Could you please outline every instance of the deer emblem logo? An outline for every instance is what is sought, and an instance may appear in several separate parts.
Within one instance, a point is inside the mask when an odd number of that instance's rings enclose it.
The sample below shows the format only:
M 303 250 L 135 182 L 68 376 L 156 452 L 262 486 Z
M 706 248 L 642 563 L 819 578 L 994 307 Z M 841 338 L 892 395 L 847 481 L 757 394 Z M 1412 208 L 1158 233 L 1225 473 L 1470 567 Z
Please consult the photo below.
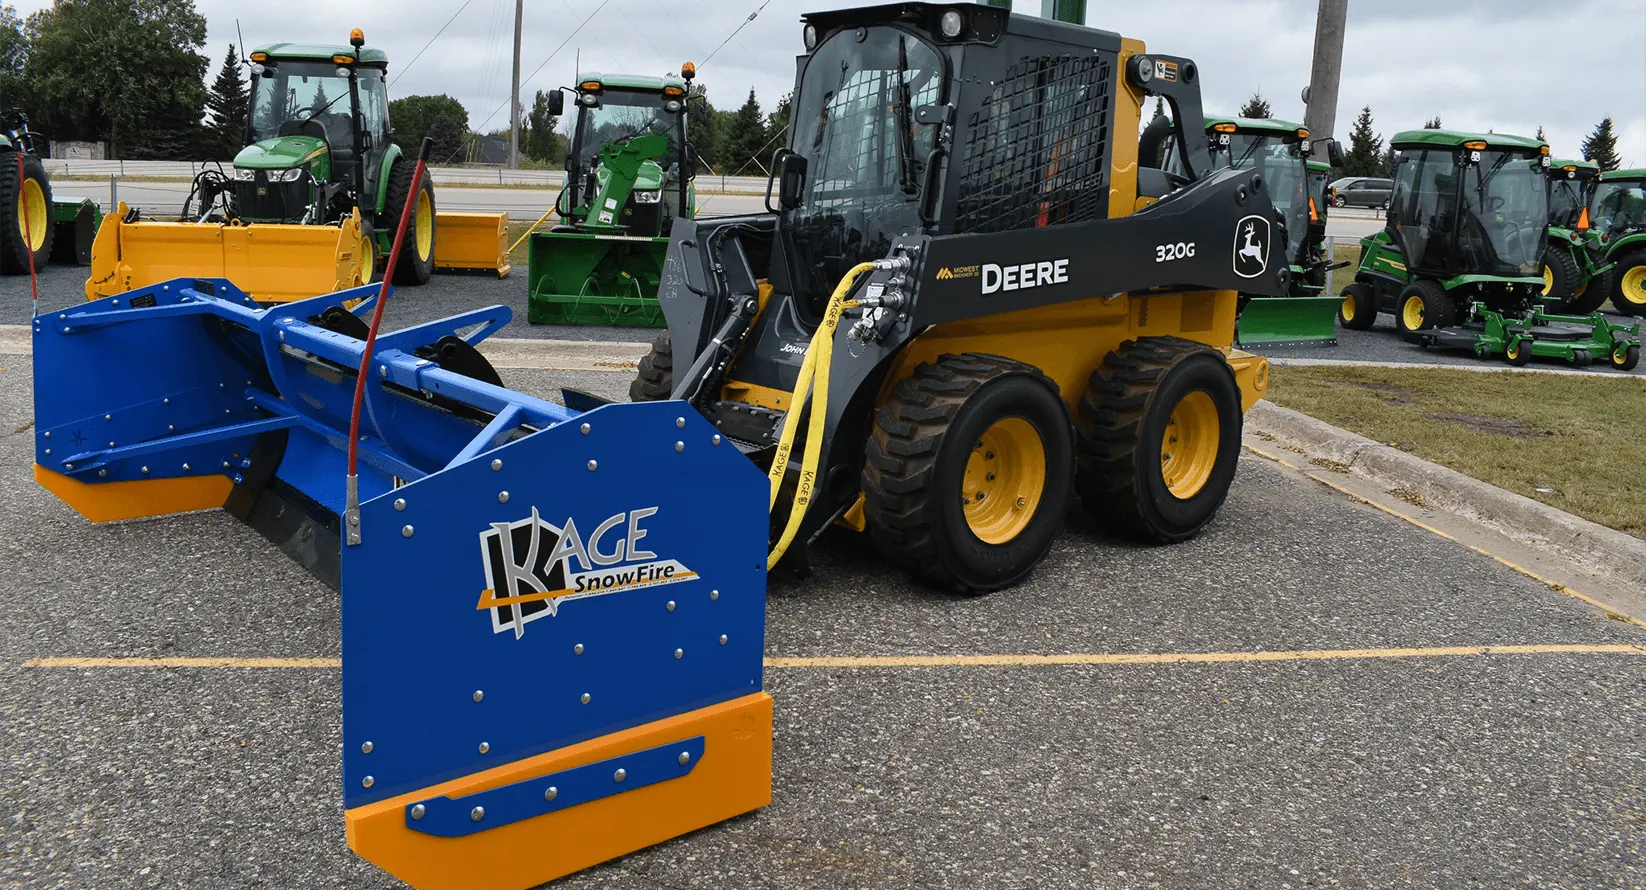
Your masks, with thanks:
M 1233 269 L 1238 276 L 1247 279 L 1259 277 L 1266 272 L 1271 234 L 1271 226 L 1267 219 L 1258 215 L 1248 215 L 1237 223 L 1234 244 Z

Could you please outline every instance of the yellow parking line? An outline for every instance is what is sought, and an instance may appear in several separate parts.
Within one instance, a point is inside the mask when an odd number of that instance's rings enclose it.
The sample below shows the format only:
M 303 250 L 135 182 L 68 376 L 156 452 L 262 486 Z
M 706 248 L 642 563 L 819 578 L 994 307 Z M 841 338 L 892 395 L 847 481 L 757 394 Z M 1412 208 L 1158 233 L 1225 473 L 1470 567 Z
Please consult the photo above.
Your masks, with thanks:
M 1646 656 L 1646 646 L 1627 644 L 1530 644 L 1526 645 L 1415 647 L 1368 649 L 1243 651 L 1222 652 L 1014 654 L 980 655 L 780 657 L 765 659 L 765 667 L 773 669 L 968 667 L 1017 667 L 1257 663 L 1521 655 L 1565 654 Z M 27 660 L 23 667 L 54 669 L 105 668 L 276 668 L 337 669 L 341 662 L 334 658 L 115 658 L 39 658 Z
M 1343 494 L 1356 501 L 1403 520 L 1419 528 L 1493 560 L 1506 567 L 1563 594 L 1603 610 L 1609 615 L 1646 630 L 1646 621 L 1617 609 L 1564 584 L 1545 577 L 1529 569 L 1488 550 L 1459 540 L 1452 535 L 1404 512 L 1371 500 L 1328 479 L 1289 462 L 1277 455 L 1266 452 L 1249 444 L 1242 443 L 1246 450 L 1301 473 L 1308 478 Z

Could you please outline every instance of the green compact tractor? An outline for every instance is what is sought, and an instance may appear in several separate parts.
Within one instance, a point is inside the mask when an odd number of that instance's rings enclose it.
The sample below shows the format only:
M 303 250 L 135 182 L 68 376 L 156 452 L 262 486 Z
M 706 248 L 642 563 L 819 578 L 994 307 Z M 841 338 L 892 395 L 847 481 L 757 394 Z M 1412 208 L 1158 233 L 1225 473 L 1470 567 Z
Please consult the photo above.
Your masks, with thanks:
M 1646 168 L 1603 172 L 1594 188 L 1588 211 L 1590 226 L 1586 236 L 1611 266 L 1602 282 L 1592 286 L 1608 297 L 1619 312 L 1633 316 L 1646 315 Z M 1596 295 L 1596 305 L 1604 296 Z
M 1578 367 L 1599 359 L 1627 371 L 1639 363 L 1639 326 L 1614 326 L 1598 313 L 1585 316 L 1553 314 L 1544 308 L 1541 266 L 1548 230 L 1547 144 L 1537 140 L 1499 134 L 1476 134 L 1442 130 L 1399 132 L 1390 143 L 1398 158 L 1387 226 L 1362 240 L 1362 254 L 1355 282 L 1344 289 L 1345 325 L 1355 329 L 1370 329 L 1379 311 L 1394 315 L 1399 330 L 1416 343 L 1464 348 L 1483 358 L 1499 354 L 1512 364 L 1524 365 L 1534 357 L 1560 359 Z
M 1324 183 L 1313 189 L 1308 130 L 1296 123 L 1273 119 L 1222 118 L 1209 120 L 1207 130 L 1214 165 L 1261 170 L 1269 184 L 1272 198 L 1291 234 L 1290 293 L 1283 297 L 1242 296 L 1236 336 L 1242 346 L 1336 345 L 1336 318 L 1341 300 L 1324 294 L 1329 261 L 1325 251 Z M 1342 147 L 1334 140 L 1327 140 L 1327 150 L 1332 163 L 1342 163 Z
M 531 323 L 616 325 L 657 327 L 665 324 L 657 298 L 667 245 L 674 220 L 694 217 L 693 164 L 686 141 L 687 99 L 695 69 L 687 62 L 678 78 L 589 73 L 580 75 L 575 93 L 578 112 L 567 167 L 567 181 L 555 204 L 561 224 L 529 237 L 529 316 Z M 563 93 L 556 91 L 550 96 L 551 113 L 563 112 Z
M 1606 298 L 1609 287 L 1607 275 L 1611 266 L 1599 241 L 1588 234 L 1591 227 L 1588 206 L 1600 174 L 1599 166 L 1584 160 L 1554 160 L 1549 169 L 1549 217 L 1548 244 L 1544 251 L 1542 274 L 1545 284 L 1543 291 L 1546 302 L 1558 311 L 1574 314 L 1588 314 L 1599 308 Z

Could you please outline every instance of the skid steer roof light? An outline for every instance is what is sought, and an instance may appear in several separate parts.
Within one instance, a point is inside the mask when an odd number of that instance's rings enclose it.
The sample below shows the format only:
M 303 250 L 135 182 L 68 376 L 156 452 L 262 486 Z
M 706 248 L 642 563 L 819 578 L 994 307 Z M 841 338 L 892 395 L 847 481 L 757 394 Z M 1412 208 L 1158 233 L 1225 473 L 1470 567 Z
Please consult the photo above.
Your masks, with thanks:
M 1476 140 L 1474 141 L 1469 141 L 1464 143 L 1463 147 L 1466 149 L 1478 151 L 1487 149 L 1487 143 L 1484 141 Z
M 944 37 L 952 40 L 960 37 L 965 27 L 965 19 L 960 11 L 951 9 L 944 12 L 941 16 L 939 22 L 940 31 Z
M 818 38 L 818 32 L 816 26 L 812 24 L 807 24 L 803 30 L 803 41 L 808 52 L 814 50 L 817 44 Z

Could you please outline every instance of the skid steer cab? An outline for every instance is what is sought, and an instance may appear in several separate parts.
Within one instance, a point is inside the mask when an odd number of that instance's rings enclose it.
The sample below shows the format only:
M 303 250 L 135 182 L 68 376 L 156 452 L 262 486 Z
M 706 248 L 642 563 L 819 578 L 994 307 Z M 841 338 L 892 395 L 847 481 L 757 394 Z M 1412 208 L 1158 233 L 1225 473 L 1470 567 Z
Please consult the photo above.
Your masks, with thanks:
M 250 106 L 244 142 L 230 169 L 208 168 L 197 176 L 177 222 L 149 220 L 122 204 L 99 231 L 86 291 L 90 300 L 180 276 L 227 278 L 261 302 L 284 302 L 332 292 L 368 282 L 381 275 L 403 207 L 411 203 L 414 212 L 393 275 L 397 284 L 423 285 L 437 269 L 488 271 L 499 276 L 508 274 L 506 214 L 437 213 L 433 183 L 426 177 L 412 193 L 412 158 L 392 140 L 387 87 L 388 55 L 368 45 L 357 28 L 346 45 L 275 43 L 253 48 L 250 58 Z
M 589 72 L 581 73 L 574 91 L 577 115 L 568 159 L 566 185 L 556 199 L 555 211 L 561 222 L 549 231 L 530 235 L 528 319 L 534 323 L 663 326 L 657 295 L 665 252 L 675 220 L 694 217 L 694 160 L 687 143 L 687 104 L 696 70 L 688 61 L 677 78 Z M 550 93 L 550 113 L 563 114 L 565 91 Z
M 1639 325 L 1618 325 L 1600 313 L 1568 314 L 1545 302 L 1547 282 L 1542 274 L 1549 232 L 1549 147 L 1540 140 L 1509 135 L 1422 130 L 1397 133 L 1390 143 L 1398 158 L 1387 223 L 1384 230 L 1362 239 L 1362 254 L 1354 282 L 1344 290 L 1344 323 L 1350 328 L 1369 329 L 1380 312 L 1394 315 L 1398 330 L 1410 341 L 1423 345 L 1467 349 L 1480 358 L 1498 357 L 1521 366 L 1536 358 L 1556 359 L 1578 367 L 1601 361 L 1621 370 L 1633 370 L 1640 358 Z
M 768 474 L 774 511 L 772 560 L 804 569 L 806 545 L 833 523 L 858 531 L 891 562 L 934 586 L 981 594 L 1020 582 L 1048 552 L 1074 497 L 1110 530 L 1149 542 L 1181 541 L 1201 531 L 1223 502 L 1236 469 L 1243 412 L 1265 392 L 1265 361 L 1231 350 L 1238 292 L 1283 296 L 1291 287 L 1289 225 L 1265 169 L 1217 167 L 1205 139 L 1198 68 L 1190 59 L 1152 53 L 1117 34 L 971 4 L 898 4 L 806 15 L 789 143 L 775 154 L 765 214 L 675 222 L 658 295 L 669 326 L 640 364 L 632 399 L 684 399 Z M 1165 97 L 1178 123 L 1179 173 L 1138 168 L 1140 109 L 1148 96 Z

